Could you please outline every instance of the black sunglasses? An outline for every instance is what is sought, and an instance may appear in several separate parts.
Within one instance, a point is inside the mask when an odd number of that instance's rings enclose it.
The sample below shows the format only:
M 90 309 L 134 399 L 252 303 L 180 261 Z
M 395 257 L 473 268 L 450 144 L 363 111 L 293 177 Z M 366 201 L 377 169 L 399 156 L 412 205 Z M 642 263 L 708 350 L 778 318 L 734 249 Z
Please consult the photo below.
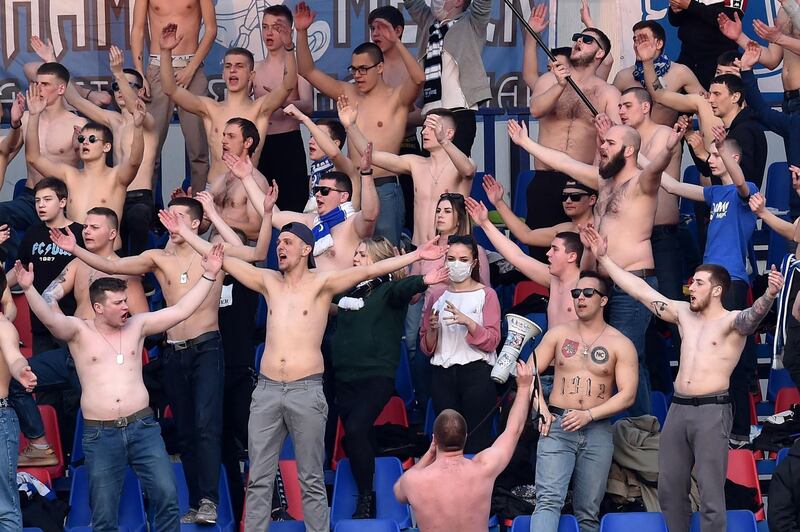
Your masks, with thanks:
M 577 299 L 583 292 L 584 297 L 591 298 L 596 293 L 601 297 L 605 297 L 605 294 L 594 288 L 589 287 L 581 289 L 579 288 L 571 289 L 570 293 L 573 299 Z
M 587 34 L 579 33 L 575 33 L 572 37 L 572 41 L 576 43 L 579 39 L 585 44 L 589 44 L 598 43 L 599 47 L 599 42 L 594 36 Z
M 472 245 L 474 241 L 473 237 L 469 235 L 462 235 L 464 236 L 456 235 L 449 235 L 447 241 L 448 245 L 453 244 L 457 244 Z
M 312 194 L 316 194 L 318 193 L 322 196 L 328 196 L 331 191 L 342 192 L 346 192 L 346 191 L 326 186 L 313 186 L 312 189 Z
M 570 200 L 573 202 L 578 202 L 584 197 L 590 195 L 587 193 L 562 193 L 561 200 L 563 202 L 567 202 L 565 201 Z
M 88 140 L 90 144 L 93 144 L 98 141 L 103 142 L 105 140 L 92 134 L 87 137 L 84 135 L 79 135 L 77 136 L 77 140 L 79 144 L 83 144 L 85 140 Z
M 358 66 L 358 67 L 351 65 L 346 68 L 351 75 L 355 75 L 357 73 L 360 75 L 366 75 L 369 70 L 378 66 L 380 62 L 370 66 Z
M 459 200 L 463 201 L 464 200 L 464 196 L 463 195 L 459 193 L 455 193 L 445 192 L 440 195 L 440 200 Z
M 119 83 L 115 81 L 111 84 L 112 91 L 115 92 L 119 91 L 120 87 Z M 130 82 L 129 81 L 129 86 L 138 90 L 142 88 L 138 83 Z

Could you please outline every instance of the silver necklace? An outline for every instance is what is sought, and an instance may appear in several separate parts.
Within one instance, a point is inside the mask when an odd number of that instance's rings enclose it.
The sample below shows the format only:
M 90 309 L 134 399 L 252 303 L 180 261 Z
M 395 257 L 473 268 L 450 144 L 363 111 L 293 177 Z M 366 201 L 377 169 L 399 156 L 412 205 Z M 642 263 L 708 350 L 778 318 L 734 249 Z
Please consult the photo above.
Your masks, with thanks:
M 191 267 L 196 254 L 193 254 L 193 255 L 189 263 L 184 272 L 181 273 L 179 278 L 180 284 L 187 284 L 189 280 L 188 272 Z
M 116 351 L 116 363 L 121 366 L 124 362 L 124 359 L 121 347 L 121 336 L 122 332 L 120 329 L 119 334 L 119 350 Z M 112 351 L 114 350 L 114 346 L 106 337 L 103 333 L 99 331 L 95 323 L 95 328 L 107 344 L 111 347 Z
M 578 330 L 581 340 L 584 345 L 584 348 L 582 352 L 583 356 L 589 356 L 589 352 L 590 348 L 594 345 L 604 333 L 608 326 L 608 324 L 606 324 L 599 335 L 589 344 L 585 341 L 580 331 L 580 326 L 578 326 Z

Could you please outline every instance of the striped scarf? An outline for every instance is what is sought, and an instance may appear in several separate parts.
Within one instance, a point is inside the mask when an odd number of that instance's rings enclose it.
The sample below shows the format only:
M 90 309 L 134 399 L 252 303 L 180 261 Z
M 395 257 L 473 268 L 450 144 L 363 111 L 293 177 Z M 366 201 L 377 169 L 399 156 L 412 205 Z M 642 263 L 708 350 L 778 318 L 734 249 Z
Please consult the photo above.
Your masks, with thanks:
M 424 104 L 432 104 L 441 101 L 442 95 L 442 64 L 443 42 L 445 36 L 450 27 L 456 22 L 453 20 L 446 22 L 436 21 L 430 26 L 428 43 L 423 64 L 425 75 L 425 81 L 423 91 Z

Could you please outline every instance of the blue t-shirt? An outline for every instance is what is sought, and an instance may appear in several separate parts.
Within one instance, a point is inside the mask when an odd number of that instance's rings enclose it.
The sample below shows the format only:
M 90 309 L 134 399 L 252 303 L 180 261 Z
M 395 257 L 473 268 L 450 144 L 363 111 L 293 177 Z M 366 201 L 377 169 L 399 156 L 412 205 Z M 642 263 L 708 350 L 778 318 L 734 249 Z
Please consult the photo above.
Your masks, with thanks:
M 709 186 L 704 188 L 704 198 L 710 209 L 710 222 L 708 227 L 706 248 L 703 259 L 704 263 L 712 263 L 725 267 L 733 280 L 741 280 L 749 283 L 749 277 L 746 270 L 746 264 L 748 244 L 756 227 L 756 216 L 752 213 L 746 200 L 740 197 L 734 184 Z M 746 182 L 751 194 L 755 194 L 759 191 L 754 183 Z

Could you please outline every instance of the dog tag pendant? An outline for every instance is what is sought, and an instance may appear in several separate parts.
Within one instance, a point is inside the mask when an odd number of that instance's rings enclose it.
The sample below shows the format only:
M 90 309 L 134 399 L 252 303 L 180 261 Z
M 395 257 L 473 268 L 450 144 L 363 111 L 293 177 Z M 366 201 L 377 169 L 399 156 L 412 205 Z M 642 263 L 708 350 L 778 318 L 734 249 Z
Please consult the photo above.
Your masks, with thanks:
M 124 358 L 122 353 L 118 353 L 116 357 L 116 362 L 118 365 L 122 365 L 124 361 Z
M 188 272 L 182 272 L 180 276 L 180 284 L 187 284 L 188 282 Z

